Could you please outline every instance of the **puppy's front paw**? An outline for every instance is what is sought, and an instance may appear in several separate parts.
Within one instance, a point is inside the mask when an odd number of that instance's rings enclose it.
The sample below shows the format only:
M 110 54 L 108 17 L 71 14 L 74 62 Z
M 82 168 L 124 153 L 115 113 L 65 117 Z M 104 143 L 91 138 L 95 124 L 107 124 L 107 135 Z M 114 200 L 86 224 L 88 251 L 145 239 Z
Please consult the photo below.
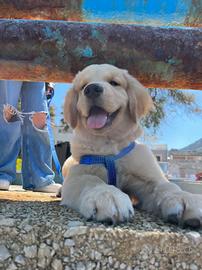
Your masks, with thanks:
M 202 197 L 201 195 L 193 194 L 186 192 L 182 191 L 178 191 L 178 192 L 170 194 L 164 199 L 160 206 L 162 215 L 166 221 L 167 220 L 169 222 L 184 225 L 182 226 L 187 226 L 195 228 L 200 228 L 201 225 L 202 227 Z
M 93 219 L 99 221 L 103 221 L 112 224 L 130 220 L 134 215 L 134 210 L 132 204 L 128 195 L 124 193 L 120 190 L 113 186 L 105 185 L 100 185 L 102 186 L 97 186 L 87 191 L 84 191 L 84 194 L 82 194 L 82 199 L 81 199 L 79 211 L 83 215 L 88 219 Z

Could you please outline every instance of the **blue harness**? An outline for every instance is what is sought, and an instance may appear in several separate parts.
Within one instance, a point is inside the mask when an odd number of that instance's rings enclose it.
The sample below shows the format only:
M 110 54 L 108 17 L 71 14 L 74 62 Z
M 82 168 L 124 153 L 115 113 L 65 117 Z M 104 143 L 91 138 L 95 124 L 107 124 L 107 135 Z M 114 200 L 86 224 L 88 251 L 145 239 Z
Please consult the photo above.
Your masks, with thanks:
M 128 146 L 124 148 L 116 155 L 109 155 L 105 156 L 97 155 L 85 155 L 80 158 L 80 164 L 87 165 L 101 164 L 104 165 L 107 170 L 108 176 L 108 184 L 116 186 L 116 172 L 115 161 L 122 158 L 135 148 L 135 142 L 131 142 Z

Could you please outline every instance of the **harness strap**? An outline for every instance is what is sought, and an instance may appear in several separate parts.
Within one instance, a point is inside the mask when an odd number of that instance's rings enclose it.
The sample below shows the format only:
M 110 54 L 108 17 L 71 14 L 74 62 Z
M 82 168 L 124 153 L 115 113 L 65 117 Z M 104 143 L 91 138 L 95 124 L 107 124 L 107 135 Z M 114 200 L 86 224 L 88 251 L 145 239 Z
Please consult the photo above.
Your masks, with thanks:
M 116 172 L 115 161 L 122 158 L 135 148 L 135 142 L 131 142 L 128 146 L 124 148 L 116 155 L 100 156 L 102 155 L 85 155 L 80 158 L 80 164 L 87 165 L 101 164 L 104 165 L 107 170 L 108 176 L 108 184 L 116 186 Z

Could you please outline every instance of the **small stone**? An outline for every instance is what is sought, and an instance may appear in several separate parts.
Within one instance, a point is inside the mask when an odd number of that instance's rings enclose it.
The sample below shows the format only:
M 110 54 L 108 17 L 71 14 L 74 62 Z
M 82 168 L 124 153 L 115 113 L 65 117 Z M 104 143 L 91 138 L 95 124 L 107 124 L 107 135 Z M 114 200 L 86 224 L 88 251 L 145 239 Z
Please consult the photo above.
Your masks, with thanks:
M 51 237 L 52 234 L 49 232 L 41 237 L 44 239 L 48 239 L 47 238 Z
M 45 269 L 45 268 L 47 264 L 47 260 L 44 258 L 39 258 L 38 260 L 38 264 L 37 264 L 40 268 Z
M 118 261 L 114 264 L 114 268 L 117 269 L 119 268 L 120 264 Z
M 198 266 L 194 264 L 191 264 L 190 266 L 190 270 L 198 270 Z
M 142 257 L 142 258 L 144 261 L 148 259 L 148 255 L 147 254 L 143 254 Z
M 65 269 L 63 270 L 70 270 L 72 269 L 68 266 L 65 266 Z
M 6 218 L 2 216 L 2 218 L 0 218 L 0 226 L 4 226 L 11 227 L 15 225 L 15 219 L 10 218 Z
M 113 260 L 112 256 L 109 256 L 108 261 L 111 266 L 113 264 Z
M 94 270 L 96 266 L 96 264 L 92 262 L 87 262 L 86 265 L 86 269 L 89 270 Z
M 21 265 L 25 265 L 25 258 L 21 255 L 19 255 L 15 257 L 15 261 L 16 263 Z
M 35 258 L 37 254 L 37 246 L 35 245 L 31 245 L 33 246 L 25 246 L 24 248 L 25 256 L 29 258 Z
M 177 269 L 181 267 L 181 263 L 177 262 L 179 263 L 176 263 L 176 267 Z
M 133 267 L 129 266 L 128 265 L 127 270 L 132 270 L 132 268 Z
M 54 270 L 63 270 L 63 266 L 61 260 L 57 259 L 54 259 L 51 265 Z
M 51 245 L 52 244 L 52 240 L 50 239 L 46 239 L 46 243 L 47 245 Z
M 103 255 L 108 256 L 113 254 L 113 252 L 111 248 L 112 247 L 108 248 L 106 247 L 103 251 Z
M 126 264 L 122 263 L 120 265 L 120 269 L 122 270 L 126 268 Z
M 86 270 L 86 268 L 84 264 L 80 262 L 76 265 L 76 269 L 79 270 Z
M 150 261 L 151 264 L 153 265 L 155 262 L 155 258 L 153 256 Z
M 9 258 L 11 256 L 8 250 L 4 245 L 0 245 L 0 262 L 2 262 Z
M 72 227 L 67 230 L 64 234 L 65 239 L 66 238 L 69 238 L 76 235 L 81 235 L 86 233 L 87 231 L 87 227 L 85 226 L 79 226 L 77 227 Z
M 182 262 L 182 268 L 185 269 L 186 269 L 186 263 L 184 262 Z
M 189 239 L 193 240 L 196 244 L 200 242 L 201 240 L 201 236 L 198 232 L 192 231 L 190 232 L 189 232 L 185 234 Z
M 70 252 L 70 256 L 74 257 L 75 251 L 76 250 L 72 247 L 69 248 Z
M 95 260 L 100 261 L 102 257 L 102 254 L 96 251 L 94 253 Z
M 27 232 L 31 231 L 33 227 L 31 225 L 27 224 L 22 228 Z
M 75 241 L 74 241 L 71 239 L 66 239 L 64 243 L 64 245 L 69 247 L 74 246 L 75 246 Z
M 82 226 L 85 224 L 83 222 L 77 221 L 69 221 L 67 225 L 69 227 L 75 227 Z
M 46 257 L 50 257 L 51 253 L 51 248 L 47 245 L 44 243 L 42 243 L 39 248 L 38 253 L 38 257 L 41 258 Z
M 14 243 L 10 246 L 10 250 L 15 250 L 16 252 L 20 252 L 21 250 L 21 248 L 18 243 Z
M 101 269 L 101 265 L 100 262 L 97 262 L 97 264 L 95 270 L 100 270 Z
M 59 251 L 60 247 L 58 243 L 53 242 L 53 249 L 57 251 L 58 249 Z
M 66 263 L 69 262 L 69 257 L 63 257 L 63 261 Z
M 16 270 L 17 269 L 16 265 L 12 262 L 8 267 L 7 270 Z

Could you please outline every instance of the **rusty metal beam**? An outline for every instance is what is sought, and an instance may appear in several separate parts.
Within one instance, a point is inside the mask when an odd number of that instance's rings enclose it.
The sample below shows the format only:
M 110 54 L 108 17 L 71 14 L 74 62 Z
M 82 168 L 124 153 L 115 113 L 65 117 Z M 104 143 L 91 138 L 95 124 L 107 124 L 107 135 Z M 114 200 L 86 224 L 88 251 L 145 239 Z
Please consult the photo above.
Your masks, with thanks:
M 82 0 L 8 0 L 0 0 L 0 18 L 15 19 L 28 19 L 45 20 L 49 19 L 54 20 L 69 20 L 78 21 L 82 20 L 82 13 L 81 8 Z
M 91 1 L 87 0 L 13 0 L 0 0 L 0 18 L 15 19 L 36 19 L 65 20 L 102 22 L 129 23 L 149 25 L 157 26 L 166 25 L 188 26 L 197 27 L 202 26 L 202 0 L 174 0 L 170 1 L 164 0 L 149 0 L 145 1 L 129 0 L 121 0 L 117 1 L 111 0 L 95 0 Z
M 131 74 L 138 78 L 146 87 L 193 89 L 202 89 L 202 29 L 196 28 L 170 28 L 148 27 L 129 25 L 73 23 L 54 21 L 42 21 L 0 20 L 0 79 L 10 79 L 38 81 L 46 81 L 69 82 L 77 72 L 89 64 L 98 63 L 110 63 L 129 70 Z

